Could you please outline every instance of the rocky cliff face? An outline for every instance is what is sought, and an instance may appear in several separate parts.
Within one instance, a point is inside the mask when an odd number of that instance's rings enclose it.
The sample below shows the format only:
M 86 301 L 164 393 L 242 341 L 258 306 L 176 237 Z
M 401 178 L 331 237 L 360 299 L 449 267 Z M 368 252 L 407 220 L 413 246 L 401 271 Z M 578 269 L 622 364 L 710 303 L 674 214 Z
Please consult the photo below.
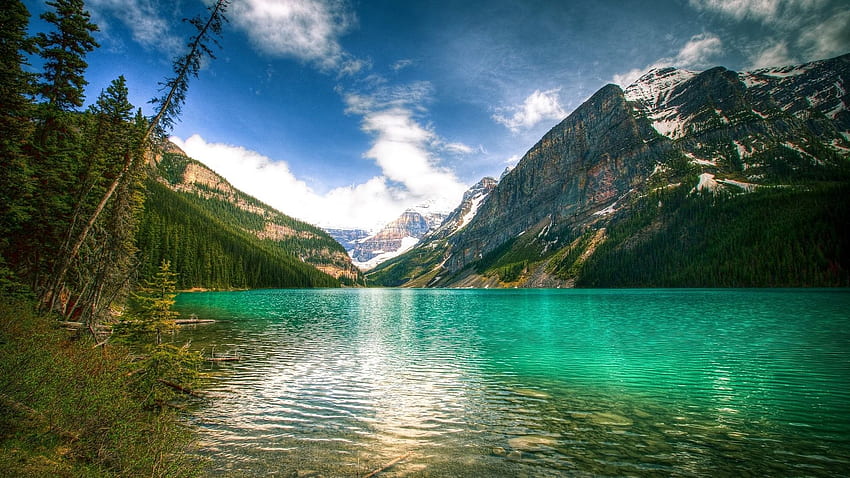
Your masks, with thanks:
M 453 235 L 468 225 L 477 214 L 481 207 L 486 201 L 489 195 L 499 182 L 492 177 L 485 177 L 464 193 L 462 200 L 459 206 L 449 214 L 439 227 L 428 236 L 428 240 L 443 239 Z
M 552 230 L 566 224 L 578 226 L 596 221 L 593 213 L 611 206 L 637 186 L 652 172 L 655 163 L 665 162 L 672 148 L 670 144 L 661 140 L 647 119 L 634 116 L 621 88 L 609 84 L 594 95 L 565 120 L 546 134 L 500 182 L 471 223 L 452 240 L 452 255 L 446 263 L 447 272 L 455 272 L 492 251 L 502 244 L 532 228 Z
M 605 242 L 605 227 L 632 214 L 635 203 L 660 191 L 723 191 L 729 194 L 748 193 L 763 187 L 826 179 L 847 167 L 850 150 L 850 118 L 847 82 L 850 75 L 850 54 L 838 58 L 802 65 L 739 73 L 719 67 L 702 72 L 666 68 L 651 71 L 624 90 L 615 85 L 606 85 L 549 132 L 500 181 L 466 226 L 445 240 L 443 261 L 427 285 L 492 285 L 493 277 L 473 278 L 499 266 L 503 285 L 524 285 L 534 276 L 536 284 L 569 285 L 547 282 L 540 271 L 553 269 L 549 261 L 566 257 L 590 257 L 597 246 Z M 574 249 L 592 243 L 594 248 L 579 255 Z
M 339 229 L 329 228 L 324 230 L 347 251 L 351 250 L 356 246 L 356 242 L 369 236 L 370 235 L 368 231 L 361 229 Z

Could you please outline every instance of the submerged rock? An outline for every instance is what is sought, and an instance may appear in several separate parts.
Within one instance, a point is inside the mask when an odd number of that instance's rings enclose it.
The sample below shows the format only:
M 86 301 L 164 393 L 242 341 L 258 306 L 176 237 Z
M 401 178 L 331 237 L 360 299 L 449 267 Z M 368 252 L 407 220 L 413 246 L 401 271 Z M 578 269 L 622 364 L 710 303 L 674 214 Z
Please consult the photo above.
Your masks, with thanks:
M 533 435 L 529 435 L 525 436 L 522 436 L 509 439 L 508 443 L 511 448 L 515 450 L 530 451 L 537 450 L 543 447 L 551 447 L 557 444 L 556 438 L 547 436 Z
M 599 425 L 620 426 L 631 426 L 634 421 L 627 417 L 613 413 L 605 412 L 598 412 L 590 415 L 590 420 L 594 423 Z
M 535 398 L 545 400 L 551 399 L 552 397 L 551 395 L 545 392 L 540 390 L 532 389 L 521 388 L 519 389 L 514 389 L 513 392 L 518 395 L 531 398 Z

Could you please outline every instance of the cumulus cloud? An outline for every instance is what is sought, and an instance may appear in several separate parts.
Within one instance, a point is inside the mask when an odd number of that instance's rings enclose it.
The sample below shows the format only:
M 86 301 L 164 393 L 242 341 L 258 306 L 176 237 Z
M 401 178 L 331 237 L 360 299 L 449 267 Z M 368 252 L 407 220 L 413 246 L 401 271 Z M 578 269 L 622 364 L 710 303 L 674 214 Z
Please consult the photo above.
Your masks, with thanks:
M 715 35 L 707 33 L 702 33 L 692 37 L 677 54 L 672 63 L 686 67 L 704 67 L 710 64 L 711 59 L 722 52 L 722 43 L 719 37 Z
M 404 209 L 403 205 L 410 201 L 410 194 L 406 190 L 390 185 L 386 177 L 376 176 L 361 184 L 335 188 L 322 195 L 317 193 L 292 173 L 286 162 L 275 160 L 245 148 L 221 143 L 210 143 L 197 134 L 185 139 L 174 137 L 170 139 L 191 157 L 200 161 L 227 179 L 231 184 L 290 216 L 324 227 L 361 228 L 377 229 L 398 216 Z
M 628 86 L 638 79 L 642 74 L 652 69 L 668 67 L 674 67 L 690 69 L 701 69 L 712 66 L 712 59 L 723 52 L 723 44 L 719 37 L 710 33 L 701 33 L 690 38 L 688 42 L 681 48 L 675 56 L 662 58 L 643 68 L 637 68 L 621 74 L 615 74 L 611 81 L 624 87 Z
M 183 46 L 183 39 L 176 35 L 171 29 L 172 20 L 163 18 L 160 13 L 160 3 L 155 0 L 89 0 L 86 4 L 87 8 L 91 11 L 95 21 L 107 35 L 110 28 L 110 23 L 107 16 L 116 18 L 128 28 L 134 41 L 146 47 L 164 51 L 173 54 L 178 53 Z
M 472 148 L 462 144 L 445 142 L 430 126 L 423 125 L 421 116 L 427 112 L 427 106 L 433 87 L 427 82 L 417 82 L 401 85 L 387 85 L 381 82 L 373 82 L 374 87 L 362 91 L 342 93 L 347 106 L 346 113 L 362 116 L 361 129 L 373 138 L 371 147 L 363 156 L 374 161 L 381 169 L 385 178 L 406 192 L 408 203 L 405 207 L 416 205 L 423 202 L 429 202 L 439 209 L 450 210 L 456 206 L 466 188 L 449 169 L 443 166 L 437 152 L 442 151 L 456 153 L 471 152 Z
M 504 108 L 492 116 L 495 121 L 505 126 L 515 133 L 521 130 L 528 130 L 544 120 L 560 120 L 565 117 L 566 113 L 560 103 L 559 88 L 545 91 L 536 90 L 524 100 L 521 105 Z
M 352 61 L 349 55 L 344 51 L 339 42 L 340 37 L 351 29 L 356 23 L 356 18 L 345 3 L 339 0 L 242 0 L 232 4 L 229 15 L 232 23 L 247 34 L 256 48 L 264 53 L 278 57 L 293 57 L 316 65 L 323 69 L 334 70 L 344 67 L 350 69 L 358 69 L 364 65 Z

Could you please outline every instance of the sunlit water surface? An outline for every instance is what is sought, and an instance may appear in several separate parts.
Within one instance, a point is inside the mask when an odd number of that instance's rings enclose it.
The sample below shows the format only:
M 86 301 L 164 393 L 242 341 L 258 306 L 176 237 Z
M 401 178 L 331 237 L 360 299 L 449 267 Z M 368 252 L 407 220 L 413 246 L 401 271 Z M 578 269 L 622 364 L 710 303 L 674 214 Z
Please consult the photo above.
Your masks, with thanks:
M 200 430 L 202 453 L 210 459 L 210 476 L 363 476 L 403 456 L 380 476 L 845 476 L 850 473 L 850 292 L 829 290 L 347 290 L 277 290 L 183 294 L 178 297 L 178 311 L 221 322 L 184 328 L 175 339 L 216 355 L 239 354 L 243 360 L 212 365 L 211 399 L 194 413 L 193 421 Z

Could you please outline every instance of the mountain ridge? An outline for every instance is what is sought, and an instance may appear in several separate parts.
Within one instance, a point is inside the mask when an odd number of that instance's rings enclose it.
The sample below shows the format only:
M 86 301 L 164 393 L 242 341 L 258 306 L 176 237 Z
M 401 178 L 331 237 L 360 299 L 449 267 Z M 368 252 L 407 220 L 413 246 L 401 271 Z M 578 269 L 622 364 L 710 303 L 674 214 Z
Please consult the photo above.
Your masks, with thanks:
M 428 270 L 426 283 L 413 276 L 389 272 L 392 268 L 409 269 L 403 263 L 424 252 L 415 248 L 369 275 L 377 283 L 416 286 L 568 286 L 582 283 L 583 272 L 604 254 L 629 255 L 629 244 L 643 246 L 658 234 L 666 233 L 677 213 L 669 205 L 685 210 L 718 194 L 735 196 L 729 201 L 765 207 L 754 194 L 782 198 L 784 194 L 805 194 L 805 189 L 821 191 L 819 184 L 847 182 L 850 124 L 845 86 L 850 72 L 850 55 L 797 66 L 770 68 L 738 73 L 719 66 L 699 73 L 669 68 L 650 71 L 625 89 L 607 84 L 541 138 L 503 178 L 468 226 L 445 242 L 445 258 L 417 266 Z M 633 236 L 610 239 L 610 227 L 620 227 L 641 213 L 655 218 Z M 849 265 L 840 253 L 830 253 L 845 279 Z M 827 247 L 841 250 L 847 243 L 839 237 Z M 833 233 L 842 227 L 831 219 L 824 219 Z M 595 285 L 616 284 L 613 277 L 598 279 Z M 837 198 L 844 207 L 837 188 L 823 194 Z M 690 230 L 696 225 L 685 221 L 679 226 Z M 659 259 L 658 268 L 674 268 Z M 605 244 L 620 244 L 615 252 Z M 764 188 L 787 188 L 772 193 Z M 758 279 L 740 282 L 758 285 Z

